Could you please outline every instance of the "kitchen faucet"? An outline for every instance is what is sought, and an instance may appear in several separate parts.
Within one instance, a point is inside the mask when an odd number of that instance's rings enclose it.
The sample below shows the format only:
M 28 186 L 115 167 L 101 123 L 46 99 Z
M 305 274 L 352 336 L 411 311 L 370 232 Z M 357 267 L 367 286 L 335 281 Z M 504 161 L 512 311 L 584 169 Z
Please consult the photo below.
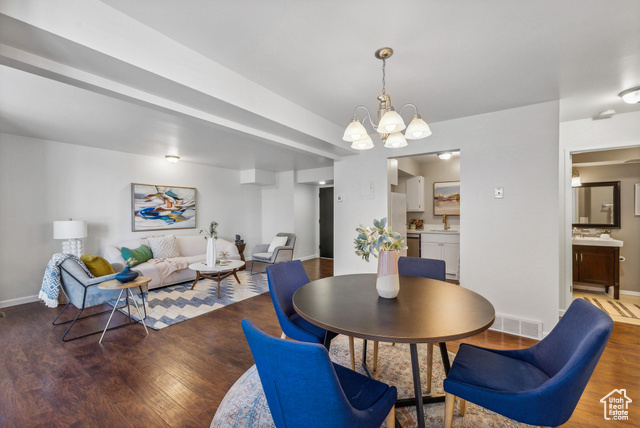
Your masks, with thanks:
M 450 226 L 447 221 L 447 216 L 445 213 L 443 216 L 443 221 L 442 221 L 444 224 L 444 230 L 449 230 L 450 228 Z

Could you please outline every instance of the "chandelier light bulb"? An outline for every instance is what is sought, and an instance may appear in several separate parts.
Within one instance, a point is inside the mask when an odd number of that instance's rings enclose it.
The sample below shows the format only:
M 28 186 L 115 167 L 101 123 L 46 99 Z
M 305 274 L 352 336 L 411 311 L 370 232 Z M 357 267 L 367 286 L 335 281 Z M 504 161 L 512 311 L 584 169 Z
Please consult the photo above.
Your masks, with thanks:
M 367 135 L 364 139 L 357 141 L 352 142 L 351 148 L 357 150 L 366 150 L 370 149 L 374 147 L 373 141 L 369 135 Z
M 394 132 L 396 133 L 392 133 L 388 136 L 386 141 L 384 147 L 389 148 L 399 148 L 407 146 L 408 144 L 404 135 L 400 132 Z
M 401 116 L 395 111 L 391 110 L 386 112 L 382 117 L 378 125 L 378 132 L 383 133 L 391 133 L 398 132 L 404 130 L 406 126 Z
M 420 116 L 421 115 L 416 114 L 413 118 L 406 130 L 405 135 L 406 138 L 412 140 L 425 138 L 431 135 L 432 133 L 428 125 Z
M 367 132 L 366 129 L 359 120 L 358 118 L 354 118 L 347 127 L 343 136 L 343 140 L 348 142 L 352 142 L 361 140 L 367 136 Z

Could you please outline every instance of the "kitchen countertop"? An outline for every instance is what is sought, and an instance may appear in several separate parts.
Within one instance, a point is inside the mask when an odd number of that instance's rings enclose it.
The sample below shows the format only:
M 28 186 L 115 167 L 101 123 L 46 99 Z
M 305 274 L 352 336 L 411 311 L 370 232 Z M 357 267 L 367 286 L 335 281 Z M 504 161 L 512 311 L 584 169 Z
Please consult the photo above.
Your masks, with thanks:
M 460 230 L 455 229 L 445 230 L 439 229 L 441 230 L 431 229 L 423 229 L 417 230 L 419 229 L 410 230 L 412 229 L 407 229 L 407 234 L 424 234 L 428 233 L 443 234 L 459 234 Z

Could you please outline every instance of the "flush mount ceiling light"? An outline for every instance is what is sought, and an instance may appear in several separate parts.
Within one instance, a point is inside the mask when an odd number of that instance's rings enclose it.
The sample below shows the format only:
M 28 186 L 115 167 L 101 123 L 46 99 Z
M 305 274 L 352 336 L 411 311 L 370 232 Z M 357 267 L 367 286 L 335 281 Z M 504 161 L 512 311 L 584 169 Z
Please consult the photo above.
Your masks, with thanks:
M 166 155 L 165 158 L 168 162 L 172 163 L 176 163 L 179 161 L 180 157 L 175 155 Z
M 639 87 L 635 87 L 630 89 L 628 89 L 620 93 L 619 95 L 623 100 L 625 103 L 629 104 L 633 104 L 640 103 L 640 85 Z
M 452 157 L 452 153 L 450 152 L 447 152 L 443 153 L 439 153 L 438 155 L 439 159 L 443 160 L 447 160 L 451 158 Z
M 398 148 L 408 146 L 407 139 L 412 140 L 425 138 L 432 134 L 427 124 L 418 113 L 417 107 L 413 104 L 405 104 L 400 109 L 400 114 L 405 107 L 413 107 L 414 114 L 408 128 L 405 124 L 401 116 L 392 106 L 390 96 L 386 94 L 386 84 L 385 80 L 386 74 L 386 60 L 392 56 L 393 50 L 388 47 L 378 49 L 375 53 L 375 57 L 382 60 L 382 94 L 377 97 L 378 101 L 377 126 L 372 120 L 370 111 L 363 104 L 355 108 L 351 122 L 347 127 L 343 136 L 343 140 L 352 143 L 351 148 L 359 150 L 366 150 L 375 147 L 372 140 L 363 124 L 367 119 L 387 148 Z M 361 122 L 357 115 L 358 109 L 363 109 L 367 112 Z M 406 129 L 405 134 L 401 132 Z
M 572 181 L 571 183 L 572 187 L 580 187 L 581 185 L 581 180 L 579 174 L 579 173 L 576 169 L 572 169 Z
M 319 185 L 325 185 L 326 183 L 326 181 L 319 181 Z

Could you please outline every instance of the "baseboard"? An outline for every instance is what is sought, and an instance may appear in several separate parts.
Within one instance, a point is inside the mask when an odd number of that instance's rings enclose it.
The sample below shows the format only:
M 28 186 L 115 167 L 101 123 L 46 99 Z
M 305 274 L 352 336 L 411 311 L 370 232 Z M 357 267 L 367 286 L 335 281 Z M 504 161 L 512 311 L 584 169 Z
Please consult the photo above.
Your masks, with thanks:
M 596 286 L 578 285 L 574 284 L 573 287 L 574 290 L 595 291 L 593 292 L 604 292 L 605 288 L 605 286 Z
M 640 296 L 640 292 L 634 291 L 620 290 L 620 294 L 634 296 Z
M 299 260 L 304 261 L 313 259 L 318 258 L 319 258 L 319 255 L 315 254 L 315 255 L 306 256 L 304 257 L 296 258 L 296 260 Z
M 29 296 L 21 298 L 2 301 L 0 301 L 0 308 L 3 308 L 15 306 L 28 303 L 36 302 L 39 300 L 38 295 L 32 295 L 34 296 Z

